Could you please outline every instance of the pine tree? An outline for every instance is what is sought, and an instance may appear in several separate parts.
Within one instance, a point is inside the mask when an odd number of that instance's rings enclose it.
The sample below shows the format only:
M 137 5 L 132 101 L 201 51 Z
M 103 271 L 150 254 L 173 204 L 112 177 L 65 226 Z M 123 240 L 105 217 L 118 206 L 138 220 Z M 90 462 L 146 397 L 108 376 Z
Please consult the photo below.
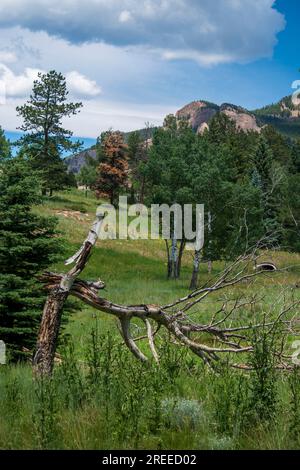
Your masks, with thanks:
M 275 128 L 271 126 L 267 126 L 262 129 L 262 135 L 264 136 L 269 147 L 272 152 L 274 160 L 278 162 L 284 167 L 291 168 L 292 164 L 292 150 L 288 143 L 288 138 L 277 132 Z
M 111 204 L 115 205 L 117 201 L 117 198 L 121 190 L 126 187 L 128 174 L 127 147 L 124 142 L 122 134 L 119 132 L 115 132 L 109 131 L 105 136 L 101 144 L 101 150 L 100 163 L 97 169 L 98 176 L 95 184 L 96 196 L 99 197 L 109 198 Z
M 11 151 L 9 142 L 6 138 L 3 130 L 0 125 L 0 161 L 3 159 L 8 158 L 10 155 Z
M 97 164 L 97 160 L 94 159 L 86 155 L 85 160 L 86 161 L 85 165 L 81 168 L 77 178 L 78 183 L 85 186 L 85 194 L 87 198 L 87 192 L 89 188 L 93 188 L 95 184 L 97 176 L 96 171 Z
M 233 135 L 236 134 L 236 127 L 234 123 L 226 114 L 222 113 L 217 113 L 212 119 L 209 125 L 208 139 L 211 143 L 219 145 L 226 143 L 228 144 L 231 140 Z
M 67 151 L 75 150 L 79 148 L 79 143 L 72 143 L 71 138 L 72 132 L 62 127 L 61 123 L 62 119 L 77 114 L 83 103 L 67 103 L 68 92 L 66 86 L 66 80 L 63 75 L 55 71 L 51 71 L 46 74 L 39 73 L 38 79 L 34 81 L 32 93 L 28 102 L 22 106 L 16 108 L 19 116 L 23 118 L 23 125 L 19 128 L 26 133 L 19 141 L 19 145 L 25 147 L 27 153 L 31 153 L 33 164 L 33 168 L 41 171 L 43 178 L 43 191 L 44 195 L 49 189 L 51 195 L 53 190 L 61 189 L 75 182 L 68 175 L 66 166 L 60 157 L 62 152 Z
M 128 153 L 130 185 L 131 195 L 131 202 L 133 203 L 137 201 L 142 203 L 144 198 L 145 180 L 145 176 L 143 172 L 144 165 L 147 162 L 148 156 L 149 139 L 145 134 L 145 140 L 143 140 L 139 131 L 135 131 L 130 133 L 128 139 Z M 151 128 L 146 128 L 146 129 L 150 134 Z
M 263 223 L 266 235 L 272 243 L 278 240 L 280 227 L 279 216 L 279 207 L 278 203 L 279 197 L 279 191 L 280 189 L 279 184 L 274 181 L 272 177 L 273 173 L 273 166 L 274 156 L 263 134 L 259 139 L 257 146 L 253 155 L 252 156 L 253 169 L 252 178 L 253 185 L 259 187 L 261 194 L 261 205 L 263 213 Z
M 22 157 L 16 157 L 1 161 L 0 172 L 0 264 L 1 268 L 0 279 L 0 337 L 7 345 L 9 356 L 12 360 L 20 359 L 24 354 L 24 348 L 31 350 L 34 345 L 38 326 L 45 296 L 35 276 L 44 268 L 50 265 L 61 247 L 55 235 L 56 219 L 38 216 L 32 211 L 32 207 L 40 202 L 40 191 L 38 175 L 34 172 L 26 159 Z

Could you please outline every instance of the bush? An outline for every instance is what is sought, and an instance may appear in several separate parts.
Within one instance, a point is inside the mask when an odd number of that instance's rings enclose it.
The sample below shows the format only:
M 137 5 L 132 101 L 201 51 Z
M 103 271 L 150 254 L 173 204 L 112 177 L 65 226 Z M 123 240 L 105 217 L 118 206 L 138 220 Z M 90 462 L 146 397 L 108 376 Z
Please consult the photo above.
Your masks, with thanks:
M 162 416 L 163 420 L 166 425 L 180 429 L 185 428 L 189 428 L 196 429 L 205 419 L 205 415 L 202 404 L 195 400 L 191 400 L 182 398 L 171 397 L 162 400 L 161 405 Z

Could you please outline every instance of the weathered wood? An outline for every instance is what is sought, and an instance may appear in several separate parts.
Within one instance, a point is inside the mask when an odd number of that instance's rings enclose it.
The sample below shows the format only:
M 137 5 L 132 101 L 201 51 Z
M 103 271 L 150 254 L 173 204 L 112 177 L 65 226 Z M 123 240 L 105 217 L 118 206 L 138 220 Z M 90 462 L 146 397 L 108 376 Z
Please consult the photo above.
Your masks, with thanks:
M 126 345 L 136 358 L 143 362 L 148 360 L 136 345 L 137 339 L 132 338 L 130 331 L 130 321 L 135 317 L 145 322 L 151 352 L 156 362 L 160 361 L 155 348 L 149 319 L 168 330 L 171 335 L 182 345 L 186 346 L 206 363 L 218 360 L 220 354 L 229 353 L 233 354 L 248 353 L 253 350 L 251 343 L 247 337 L 246 333 L 259 328 L 272 327 L 277 321 L 258 324 L 252 324 L 233 327 L 226 326 L 226 322 L 234 311 L 235 314 L 238 310 L 255 304 L 256 298 L 235 302 L 234 306 L 227 309 L 225 303 L 218 313 L 222 314 L 220 319 L 215 320 L 214 315 L 209 323 L 193 323 L 183 310 L 187 310 L 211 293 L 236 284 L 239 281 L 252 278 L 258 274 L 245 274 L 237 278 L 235 274 L 229 278 L 226 276 L 232 271 L 228 270 L 226 274 L 222 276 L 211 286 L 200 289 L 183 298 L 178 300 L 172 304 L 162 307 L 150 304 L 133 305 L 127 306 L 114 303 L 106 299 L 98 297 L 98 293 L 86 281 L 78 280 L 74 283 L 70 293 L 97 310 L 116 316 L 120 322 L 122 335 Z M 282 310 L 278 316 L 278 320 L 282 322 L 290 332 L 294 324 L 293 321 L 283 321 L 282 318 L 284 314 L 299 305 L 299 301 Z M 53 279 L 56 275 L 49 273 L 44 275 L 44 283 L 48 277 L 47 288 L 53 289 Z M 208 345 L 202 341 L 207 342 L 207 333 L 213 338 L 214 342 L 208 341 Z M 169 312 L 169 308 L 174 310 L 174 305 L 179 307 L 175 312 Z M 191 339 L 190 334 L 196 334 L 198 339 Z M 216 342 L 220 343 L 217 347 Z
M 61 276 L 59 284 L 51 289 L 44 307 L 35 353 L 33 359 L 34 370 L 37 374 L 48 375 L 52 372 L 54 360 L 64 304 L 70 293 L 77 276 L 81 273 L 85 266 L 91 251 L 97 240 L 101 227 L 104 216 L 103 214 L 98 214 L 94 223 L 87 237 L 79 251 L 73 256 L 67 260 L 65 264 L 75 263 L 74 267 L 67 273 Z

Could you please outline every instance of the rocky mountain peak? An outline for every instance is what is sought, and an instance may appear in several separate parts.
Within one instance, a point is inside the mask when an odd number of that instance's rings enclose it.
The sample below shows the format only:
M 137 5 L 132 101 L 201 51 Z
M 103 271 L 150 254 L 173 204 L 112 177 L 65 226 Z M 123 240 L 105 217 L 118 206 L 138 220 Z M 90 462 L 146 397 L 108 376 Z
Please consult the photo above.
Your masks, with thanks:
M 260 127 L 256 121 L 256 117 L 244 108 L 227 103 L 225 103 L 220 106 L 204 101 L 193 101 L 179 110 L 176 114 L 177 119 L 187 120 L 193 129 L 198 133 L 203 133 L 205 129 L 209 128 L 209 123 L 215 114 L 220 113 L 226 114 L 229 118 L 235 122 L 237 128 L 246 131 L 253 131 L 260 132 Z

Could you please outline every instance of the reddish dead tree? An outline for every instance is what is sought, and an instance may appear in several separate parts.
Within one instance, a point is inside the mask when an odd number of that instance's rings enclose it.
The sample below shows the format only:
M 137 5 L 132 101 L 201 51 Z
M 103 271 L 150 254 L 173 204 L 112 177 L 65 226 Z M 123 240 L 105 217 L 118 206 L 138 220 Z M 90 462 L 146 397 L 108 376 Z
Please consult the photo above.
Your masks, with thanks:
M 127 147 L 124 142 L 122 134 L 119 132 L 108 132 L 102 145 L 101 161 L 97 169 L 98 176 L 94 186 L 97 198 L 109 198 L 111 204 L 115 205 L 119 191 L 127 185 L 128 170 L 127 153 Z
M 160 360 L 155 345 L 155 338 L 161 328 L 167 331 L 175 344 L 186 347 L 209 365 L 221 359 L 223 353 L 232 356 L 249 354 L 253 351 L 252 338 L 254 329 L 272 328 L 279 324 L 282 328 L 282 337 L 280 349 L 276 355 L 278 368 L 289 368 L 286 362 L 288 357 L 283 346 L 287 338 L 294 334 L 294 328 L 299 322 L 293 312 L 300 304 L 299 299 L 288 304 L 283 298 L 282 306 L 278 309 L 278 299 L 274 299 L 274 304 L 269 307 L 269 315 L 263 310 L 261 320 L 253 320 L 254 314 L 262 300 L 257 294 L 246 297 L 243 292 L 238 299 L 224 293 L 239 283 L 248 283 L 257 277 L 271 275 L 263 271 L 253 270 L 254 252 L 240 257 L 207 285 L 195 290 L 189 294 L 166 305 L 162 306 L 156 304 L 120 305 L 99 296 L 99 290 L 104 287 L 103 281 L 87 282 L 77 278 L 85 266 L 93 246 L 96 242 L 104 216 L 99 213 L 87 238 L 78 252 L 65 263 L 74 263 L 74 267 L 66 274 L 46 272 L 40 278 L 50 293 L 45 305 L 33 363 L 36 373 L 49 375 L 52 371 L 63 305 L 68 295 L 72 295 L 98 310 L 114 316 L 118 319 L 124 342 L 134 356 L 143 362 L 149 361 L 147 357 L 136 344 L 143 339 L 148 339 L 150 350 L 156 362 Z M 220 308 L 212 311 L 210 321 L 204 320 L 200 308 L 210 295 L 224 291 Z M 133 339 L 130 326 L 133 319 L 141 319 L 145 325 L 145 335 Z M 251 366 L 241 361 L 230 363 L 234 367 L 246 369 Z M 241 312 L 246 313 L 247 320 L 243 324 Z M 293 315 L 286 319 L 288 313 Z

